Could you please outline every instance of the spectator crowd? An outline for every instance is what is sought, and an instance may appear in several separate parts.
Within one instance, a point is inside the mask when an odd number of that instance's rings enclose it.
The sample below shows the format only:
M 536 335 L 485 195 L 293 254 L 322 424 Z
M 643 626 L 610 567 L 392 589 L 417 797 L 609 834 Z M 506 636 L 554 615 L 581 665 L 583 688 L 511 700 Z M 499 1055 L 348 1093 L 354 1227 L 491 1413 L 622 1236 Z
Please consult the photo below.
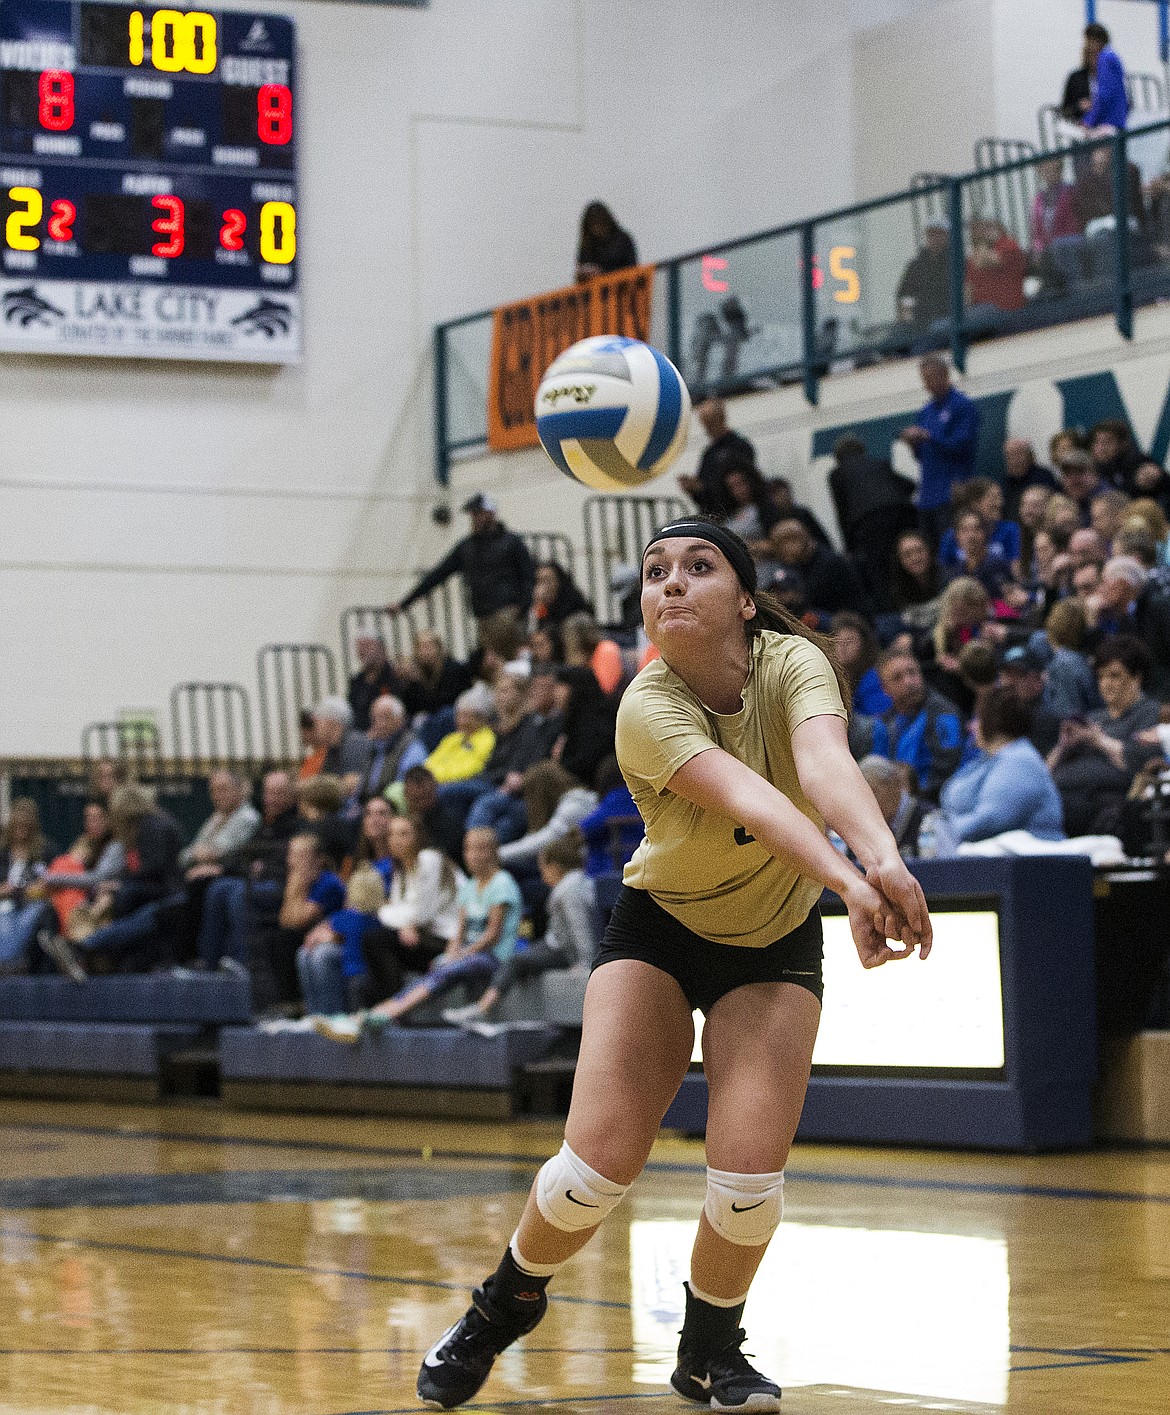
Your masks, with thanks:
M 269 771 L 258 787 L 225 769 L 209 779 L 212 812 L 189 843 L 150 791 L 109 761 L 95 769 L 81 835 L 63 852 L 45 840 L 33 801 L 14 800 L 0 840 L 0 970 L 61 970 L 80 982 L 92 973 L 159 968 L 247 975 L 257 1015 L 270 1026 L 316 1028 L 344 1042 L 439 1003 L 460 983 L 474 1000 L 444 1009 L 452 1024 L 491 1030 L 498 1003 L 522 977 L 589 963 L 597 942 L 594 881 L 621 868 L 641 840 L 642 826 L 613 754 L 619 694 L 652 650 L 624 623 L 605 627 L 562 565 L 537 564 L 485 495 L 465 503 L 473 528 L 405 601 L 458 573 L 469 584 L 480 644 L 469 662 L 457 661 L 434 630 L 417 633 L 408 655 L 392 662 L 381 637 L 359 636 L 347 696 L 323 698 L 305 715 L 300 767 Z M 1024 439 L 1006 441 L 998 480 L 975 475 L 979 414 L 935 354 L 920 363 L 927 401 L 900 437 L 920 466 L 917 480 L 895 471 L 885 449 L 845 435 L 827 479 L 842 550 L 782 478 L 764 479 L 751 442 L 730 427 L 725 405 L 710 397 L 695 410 L 709 440 L 694 475 L 679 479 L 698 509 L 741 534 L 757 563 L 760 581 L 808 624 L 827 633 L 852 689 L 850 743 L 905 855 L 940 854 L 1016 832 L 1049 846 L 1067 836 L 1121 835 L 1133 854 L 1143 849 L 1142 812 L 1170 734 L 1170 479 L 1119 420 L 1055 432 L 1041 459 Z
M 0 969 L 61 970 L 80 982 L 92 973 L 159 968 L 247 975 L 257 1015 L 269 1026 L 315 1028 L 343 1042 L 441 1005 L 458 984 L 473 1001 L 444 1008 L 451 1024 L 488 1030 L 502 998 L 523 977 L 589 963 L 597 942 L 594 881 L 628 861 L 643 831 L 613 754 L 619 694 L 651 650 L 624 624 L 604 626 L 562 565 L 533 564 L 522 540 L 503 525 L 490 498 L 466 502 L 473 529 L 406 599 L 460 573 L 470 587 L 480 643 L 469 663 L 456 660 L 435 631 L 417 633 L 408 655 L 392 662 L 381 637 L 359 636 L 347 696 L 323 698 L 305 715 L 300 768 L 268 771 L 252 804 L 252 784 L 228 769 L 210 777 L 211 814 L 189 842 L 150 791 L 109 762 L 95 770 L 80 836 L 63 852 L 45 840 L 33 801 L 15 800 L 0 841 Z M 1170 687 L 1170 480 L 1118 420 L 1054 433 L 1042 462 L 1026 440 L 1006 441 L 998 480 L 974 474 L 979 413 L 935 355 L 920 364 L 927 401 L 900 437 L 920 466 L 918 481 L 895 471 L 885 449 L 843 436 L 828 481 L 842 550 L 782 478 L 764 479 L 750 441 L 730 427 L 724 404 L 708 398 L 696 410 L 709 439 L 694 475 L 679 479 L 699 510 L 739 532 L 756 560 L 760 581 L 809 625 L 827 633 L 852 689 L 850 743 L 905 855 L 940 854 L 1015 832 L 1048 846 L 1068 836 L 1121 834 L 1134 854 L 1142 851 L 1141 803 L 1164 759 Z
M 956 278 L 961 275 L 964 331 L 969 338 L 991 335 L 1011 326 L 1005 316 L 1064 297 L 1089 292 L 1115 278 L 1119 198 L 1115 189 L 1113 134 L 1126 130 L 1131 111 L 1124 68 L 1104 26 L 1093 22 L 1085 28 L 1081 66 L 1068 75 L 1051 142 L 1056 149 L 994 181 L 970 187 L 959 266 L 952 261 L 950 220 L 939 212 L 924 217 L 918 251 L 906 265 L 895 293 L 895 330 L 890 337 L 891 348 L 921 351 L 944 346 L 951 336 Z M 1128 237 L 1128 264 L 1135 271 L 1170 259 L 1170 167 L 1144 173 L 1129 148 L 1121 178 Z

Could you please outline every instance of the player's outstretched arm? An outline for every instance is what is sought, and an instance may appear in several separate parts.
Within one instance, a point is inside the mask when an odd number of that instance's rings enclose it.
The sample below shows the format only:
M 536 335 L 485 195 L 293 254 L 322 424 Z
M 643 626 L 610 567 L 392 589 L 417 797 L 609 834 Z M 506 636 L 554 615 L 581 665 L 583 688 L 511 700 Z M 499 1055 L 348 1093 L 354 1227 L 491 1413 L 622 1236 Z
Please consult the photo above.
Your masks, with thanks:
M 885 940 L 896 935 L 889 926 L 894 913 L 885 897 L 842 855 L 831 846 L 821 831 L 777 789 L 729 753 L 714 747 L 688 760 L 671 778 L 667 786 L 675 794 L 744 828 L 774 855 L 791 861 L 802 873 L 836 892 L 847 906 L 853 938 L 863 965 L 872 968 L 892 959 L 909 956 L 912 946 L 894 949 Z
M 839 717 L 825 714 L 811 718 L 797 726 L 792 737 L 794 758 L 802 789 L 832 829 L 840 835 L 862 865 L 867 881 L 880 892 L 896 914 L 889 931 L 925 958 L 931 949 L 932 931 L 923 890 L 900 857 L 895 840 L 878 807 L 877 802 L 848 749 L 846 725 Z

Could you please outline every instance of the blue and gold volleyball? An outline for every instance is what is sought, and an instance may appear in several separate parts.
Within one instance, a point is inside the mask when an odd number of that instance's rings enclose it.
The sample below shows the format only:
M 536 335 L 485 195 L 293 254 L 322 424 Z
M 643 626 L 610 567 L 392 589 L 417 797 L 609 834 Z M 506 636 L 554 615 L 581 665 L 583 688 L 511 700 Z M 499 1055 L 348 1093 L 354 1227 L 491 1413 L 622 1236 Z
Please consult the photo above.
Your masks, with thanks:
M 640 487 L 669 468 L 686 444 L 691 407 L 688 391 L 677 369 L 663 354 L 641 341 L 619 336 L 594 336 L 574 344 L 553 362 L 542 379 L 535 401 L 536 426 L 542 446 L 561 471 L 596 491 L 617 491 Z

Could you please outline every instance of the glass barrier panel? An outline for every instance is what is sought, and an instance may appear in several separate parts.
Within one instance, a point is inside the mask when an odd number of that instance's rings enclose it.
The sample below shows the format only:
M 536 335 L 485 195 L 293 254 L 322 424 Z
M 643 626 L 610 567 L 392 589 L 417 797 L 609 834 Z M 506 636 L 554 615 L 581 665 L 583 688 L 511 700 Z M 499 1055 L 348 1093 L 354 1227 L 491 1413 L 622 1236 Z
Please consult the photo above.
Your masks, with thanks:
M 964 280 L 964 334 L 969 343 L 1109 313 L 1114 307 L 1116 249 L 1113 192 L 1112 143 L 1108 141 L 1076 144 L 1007 168 L 974 175 L 962 181 Z
M 447 433 L 449 446 L 487 440 L 487 407 L 488 381 L 493 320 L 490 315 L 481 319 L 448 328 L 446 332 L 447 356 L 447 372 L 446 389 L 437 391 L 447 399 Z
M 696 401 L 713 388 L 729 391 L 769 387 L 798 378 L 803 356 L 799 232 L 787 232 L 689 259 L 679 263 L 679 294 L 681 371 Z
M 1162 124 L 1129 130 L 1126 137 L 1126 155 L 1132 202 L 1136 204 L 1135 180 L 1141 186 L 1140 231 L 1131 235 L 1131 285 L 1135 305 L 1167 300 L 1170 295 L 1170 125 Z
M 823 373 L 909 354 L 937 320 L 947 318 L 950 298 L 950 273 L 944 192 L 926 189 L 911 196 L 816 224 L 814 241 L 815 345 L 818 372 Z
M 669 290 L 670 270 L 668 264 L 656 267 L 652 292 L 650 330 L 648 340 L 652 346 L 664 353 L 677 363 L 676 352 L 670 349 L 669 310 Z

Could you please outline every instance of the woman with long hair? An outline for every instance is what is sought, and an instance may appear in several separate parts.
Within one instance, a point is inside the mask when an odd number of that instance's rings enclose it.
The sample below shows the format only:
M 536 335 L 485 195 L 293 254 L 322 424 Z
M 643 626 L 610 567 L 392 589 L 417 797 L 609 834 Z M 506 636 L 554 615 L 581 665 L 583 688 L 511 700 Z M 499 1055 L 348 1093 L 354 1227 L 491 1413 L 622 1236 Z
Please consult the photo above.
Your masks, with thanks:
M 555 702 L 562 719 L 562 734 L 553 748 L 553 757 L 582 784 L 591 785 L 602 761 L 614 751 L 616 701 L 603 692 L 592 670 L 584 666 L 566 665 L 556 671 Z
M 968 715 L 974 708 L 975 694 L 961 676 L 959 659 L 963 648 L 974 641 L 1001 642 L 1005 634 L 1002 626 L 992 623 L 994 611 L 991 599 L 984 585 L 974 578 L 963 576 L 951 581 L 941 597 L 938 617 L 929 641 L 923 673 L 929 682 Z
M 891 598 L 896 609 L 900 611 L 930 603 L 937 599 L 943 588 L 944 578 L 928 542 L 917 529 L 903 532 L 896 542 L 890 581 Z
M 853 712 L 873 717 L 886 712 L 892 703 L 881 685 L 876 665 L 881 650 L 873 626 L 863 617 L 847 610 L 834 615 L 830 623 L 830 635 L 837 661 L 844 672 L 850 691 L 850 705 Z
M 550 560 L 537 563 L 535 574 L 532 611 L 532 628 L 558 626 L 572 615 L 582 612 L 592 614 L 593 607 L 562 565 Z
M 389 890 L 394 868 L 393 855 L 391 847 L 391 832 L 394 815 L 390 804 L 384 797 L 375 796 L 367 800 L 362 810 L 361 826 L 355 861 L 355 868 L 367 867 L 376 871 L 382 879 L 385 890 Z
M 70 921 L 79 906 L 87 904 L 100 885 L 115 879 L 125 864 L 125 845 L 114 837 L 106 799 L 97 797 L 87 800 L 83 810 L 83 831 L 66 853 L 54 858 L 40 885 L 50 898 L 58 919 L 61 933 L 69 936 Z
M 723 523 L 748 543 L 750 551 L 757 555 L 767 554 L 768 545 L 756 542 L 767 542 L 768 535 L 781 518 L 781 514 L 771 499 L 762 475 L 756 467 L 746 462 L 737 462 L 725 469 L 722 478 L 725 497 L 733 508 Z
M 821 933 L 817 902 L 825 886 L 842 897 L 861 962 L 869 968 L 931 948 L 927 906 L 848 750 L 841 681 L 819 639 L 756 587 L 755 567 L 744 542 L 721 526 L 688 517 L 655 532 L 643 553 L 641 603 L 646 631 L 663 656 L 643 670 L 622 698 L 617 753 L 648 832 L 626 872 L 587 990 L 581 1043 L 564 1146 L 537 1174 L 522 1217 L 497 1269 L 474 1293 L 471 1309 L 428 1350 L 417 1378 L 419 1399 L 446 1409 L 465 1403 L 484 1385 L 496 1357 L 543 1318 L 549 1279 L 588 1241 L 640 1173 L 688 1065 L 694 1043 L 693 1008 L 706 1013 L 703 1050 L 709 1093 L 706 1197 L 692 1256 L 674 1391 L 717 1410 L 779 1411 L 780 1389 L 748 1364 L 739 1320 L 752 1278 L 781 1219 L 784 1166 L 803 1102 L 820 1015 Z M 864 872 L 828 844 L 826 822 L 848 843 Z
M 19 797 L 12 801 L 8 819 L 0 835 L 0 971 L 23 971 L 29 960 L 29 949 L 34 939 L 53 918 L 52 911 L 44 904 L 39 884 L 44 877 L 51 850 L 42 830 L 38 807 L 31 797 Z
M 629 234 L 621 228 L 609 208 L 599 200 L 589 203 L 582 214 L 576 264 L 576 279 L 579 281 L 637 265 L 637 256 L 635 245 Z
M 611 696 L 621 687 L 625 669 L 619 645 L 605 635 L 594 616 L 587 612 L 578 612 L 567 618 L 560 626 L 565 663 L 570 666 L 585 666 L 591 669 L 604 693 Z
M 1042 484 L 1025 487 L 1021 495 L 1018 513 L 1020 532 L 1020 550 L 1013 569 L 1017 579 L 1026 587 L 1034 584 L 1034 555 L 1035 539 L 1042 526 L 1047 504 L 1053 494 L 1052 489 Z
M 539 851 L 546 845 L 563 838 L 576 828 L 598 806 L 597 792 L 585 787 L 559 763 L 550 760 L 536 763 L 525 770 L 522 791 L 525 808 L 527 831 L 521 837 L 501 846 L 499 852 L 501 864 L 515 874 L 535 874 Z

